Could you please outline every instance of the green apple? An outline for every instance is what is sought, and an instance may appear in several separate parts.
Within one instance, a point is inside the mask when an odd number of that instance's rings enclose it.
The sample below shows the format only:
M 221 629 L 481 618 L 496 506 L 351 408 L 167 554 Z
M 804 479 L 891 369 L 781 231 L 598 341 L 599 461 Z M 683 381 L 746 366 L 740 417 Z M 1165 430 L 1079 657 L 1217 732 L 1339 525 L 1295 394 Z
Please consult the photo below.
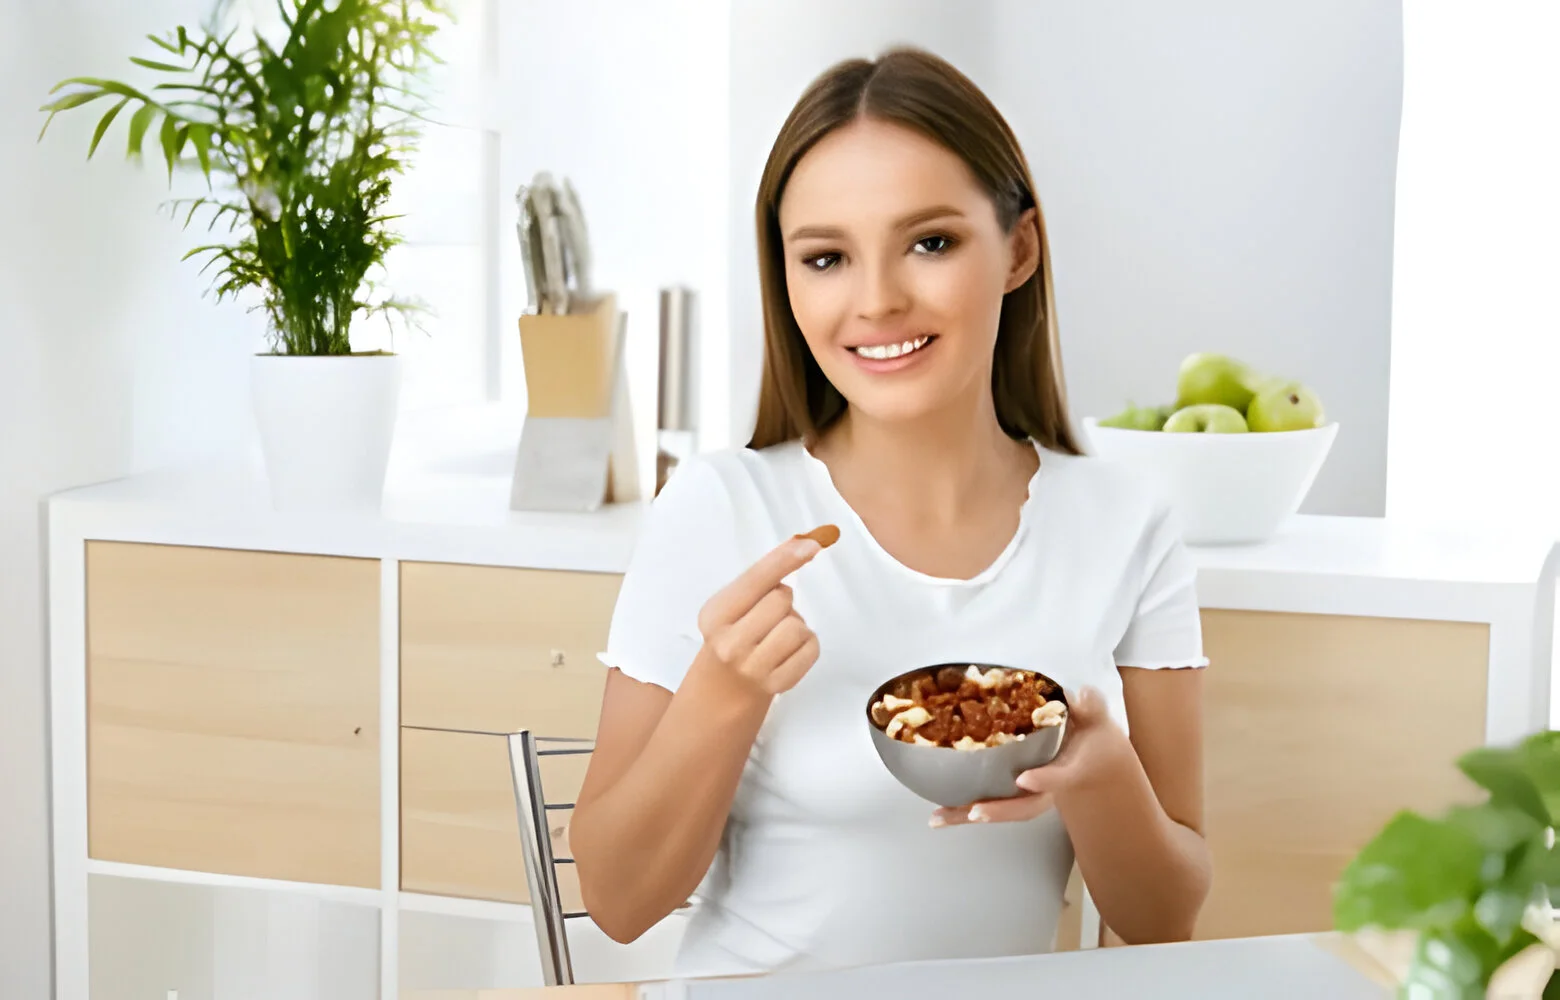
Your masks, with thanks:
M 1174 408 L 1168 407 L 1139 407 L 1134 403 L 1129 403 L 1126 409 L 1117 414 L 1100 420 L 1098 426 L 1122 429 L 1149 431 L 1160 431 Z
M 1179 433 L 1242 433 L 1248 430 L 1246 419 L 1237 409 L 1221 404 L 1199 404 L 1180 409 L 1172 414 L 1163 427 L 1164 432 Z
M 1265 377 L 1239 361 L 1224 355 L 1212 353 L 1196 353 L 1186 357 L 1180 367 L 1177 385 L 1177 408 L 1206 404 L 1222 404 L 1244 413 Z
M 1276 432 L 1312 429 L 1322 426 L 1325 421 L 1325 414 L 1319 397 L 1309 388 L 1298 382 L 1276 382 L 1266 387 L 1254 397 L 1247 411 L 1249 430 L 1257 432 Z

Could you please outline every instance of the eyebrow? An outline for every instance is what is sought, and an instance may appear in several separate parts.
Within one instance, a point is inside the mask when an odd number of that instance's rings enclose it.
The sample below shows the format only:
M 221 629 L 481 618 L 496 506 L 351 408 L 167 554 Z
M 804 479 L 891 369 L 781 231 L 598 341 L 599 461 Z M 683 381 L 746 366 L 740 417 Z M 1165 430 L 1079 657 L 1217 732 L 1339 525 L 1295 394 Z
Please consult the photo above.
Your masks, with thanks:
M 941 205 L 913 212 L 897 220 L 893 227 L 897 230 L 904 230 L 937 219 L 963 217 L 963 212 L 951 206 Z M 838 227 L 828 226 L 803 226 L 792 231 L 787 238 L 792 241 L 806 239 L 838 239 L 844 235 L 844 231 Z

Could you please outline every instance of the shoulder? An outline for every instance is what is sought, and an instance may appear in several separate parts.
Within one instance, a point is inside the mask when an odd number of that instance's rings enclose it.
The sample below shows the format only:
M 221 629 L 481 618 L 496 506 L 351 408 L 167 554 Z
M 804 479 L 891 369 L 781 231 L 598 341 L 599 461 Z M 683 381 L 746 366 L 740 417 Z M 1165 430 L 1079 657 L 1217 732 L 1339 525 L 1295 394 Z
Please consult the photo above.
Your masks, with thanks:
M 730 488 L 765 485 L 774 478 L 788 476 L 799 467 L 803 456 L 801 443 L 792 441 L 762 449 L 732 447 L 698 453 L 686 462 L 678 471 L 679 475 L 691 468 L 702 470 L 699 474 L 708 486 L 718 481 Z
M 763 449 L 735 447 L 698 453 L 687 460 L 675 471 L 655 503 L 679 506 L 721 504 L 746 508 L 754 504 L 765 505 L 771 498 L 793 486 L 805 471 L 803 463 L 805 455 L 799 442 L 788 442 Z
M 686 529 L 710 531 L 747 522 L 751 513 L 771 507 L 776 496 L 785 492 L 802 470 L 799 442 L 792 442 L 759 450 L 737 447 L 698 453 L 683 461 L 651 504 L 650 522 L 657 525 L 675 524 Z

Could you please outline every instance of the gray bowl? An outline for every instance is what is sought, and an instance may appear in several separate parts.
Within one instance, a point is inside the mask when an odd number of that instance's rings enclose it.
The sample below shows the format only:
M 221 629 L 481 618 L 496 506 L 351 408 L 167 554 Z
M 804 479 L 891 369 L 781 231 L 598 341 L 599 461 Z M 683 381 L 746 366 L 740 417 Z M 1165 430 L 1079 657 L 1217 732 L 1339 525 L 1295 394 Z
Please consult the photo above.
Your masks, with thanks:
M 1061 725 L 1037 730 L 1018 741 L 972 750 L 964 750 L 906 743 L 888 737 L 870 718 L 871 708 L 895 683 L 907 676 L 948 666 L 965 669 L 968 663 L 952 663 L 913 669 L 889 679 L 875 690 L 866 705 L 866 721 L 879 756 L 890 773 L 910 791 L 937 805 L 958 808 L 980 801 L 1014 797 L 1022 793 L 1014 781 L 1020 773 L 1049 763 L 1059 752 L 1067 725 L 1066 717 Z M 1057 687 L 1054 699 L 1068 704 L 1065 691 L 1052 679 L 1035 671 L 1020 671 L 1035 675 Z M 983 671 L 995 665 L 973 664 Z

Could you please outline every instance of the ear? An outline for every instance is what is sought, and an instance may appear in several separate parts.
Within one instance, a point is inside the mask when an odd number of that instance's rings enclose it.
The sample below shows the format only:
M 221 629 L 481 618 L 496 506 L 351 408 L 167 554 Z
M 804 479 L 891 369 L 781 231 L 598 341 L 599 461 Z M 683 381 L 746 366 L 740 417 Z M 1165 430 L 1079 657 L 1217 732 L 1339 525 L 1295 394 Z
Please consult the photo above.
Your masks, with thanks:
M 1010 264 L 1004 288 L 1004 294 L 1014 291 L 1030 279 L 1038 268 L 1040 259 L 1040 238 L 1037 209 L 1031 207 L 1020 216 L 1009 235 Z

